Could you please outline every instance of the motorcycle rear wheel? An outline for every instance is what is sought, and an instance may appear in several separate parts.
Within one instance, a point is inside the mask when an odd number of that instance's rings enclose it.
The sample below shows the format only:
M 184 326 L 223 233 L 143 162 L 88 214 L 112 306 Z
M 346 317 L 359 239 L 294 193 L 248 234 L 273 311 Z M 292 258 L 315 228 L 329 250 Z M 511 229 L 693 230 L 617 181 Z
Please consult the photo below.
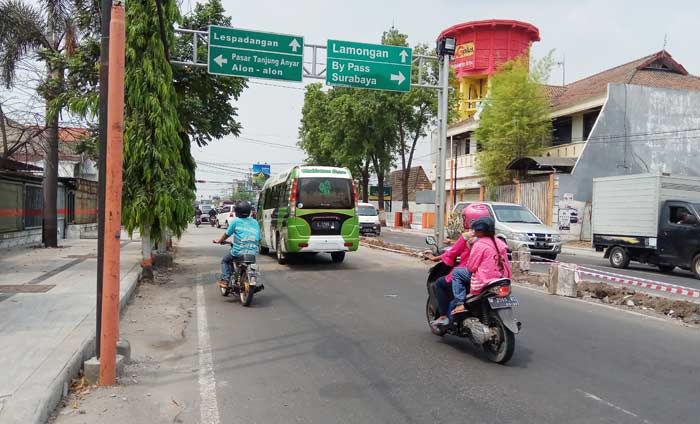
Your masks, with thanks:
M 434 309 L 432 305 L 429 297 L 426 304 L 426 316 L 429 327 L 432 333 L 441 337 L 445 335 L 447 329 L 438 330 L 434 329 L 432 325 L 430 325 L 431 322 L 439 317 L 438 313 Z
M 239 295 L 242 306 L 247 307 L 251 305 L 255 291 L 255 288 L 248 283 L 248 277 L 247 273 L 243 272 L 240 277 L 240 291 Z
M 488 359 L 493 362 L 501 364 L 507 363 L 513 357 L 515 346 L 515 338 L 513 332 L 508 329 L 503 323 L 498 315 L 494 310 L 489 313 L 489 328 L 495 328 L 497 335 L 497 340 L 484 343 L 482 347 Z

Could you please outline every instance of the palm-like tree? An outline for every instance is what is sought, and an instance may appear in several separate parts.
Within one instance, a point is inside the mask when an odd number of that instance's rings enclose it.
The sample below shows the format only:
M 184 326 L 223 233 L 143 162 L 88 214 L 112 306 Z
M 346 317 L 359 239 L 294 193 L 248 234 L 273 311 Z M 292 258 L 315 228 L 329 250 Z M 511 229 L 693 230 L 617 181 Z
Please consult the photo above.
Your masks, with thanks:
M 44 98 L 46 105 L 45 123 L 46 127 L 46 151 L 43 182 L 43 242 L 45 247 L 57 247 L 57 200 L 58 178 L 58 129 L 59 115 L 63 107 L 59 100 L 64 88 L 67 61 L 77 46 L 77 26 L 75 20 L 77 9 L 83 2 L 79 0 L 40 0 L 40 7 L 28 4 L 21 0 L 0 0 L 0 80 L 10 89 L 15 82 L 18 65 L 24 60 L 36 58 L 46 64 L 46 77 L 36 90 Z

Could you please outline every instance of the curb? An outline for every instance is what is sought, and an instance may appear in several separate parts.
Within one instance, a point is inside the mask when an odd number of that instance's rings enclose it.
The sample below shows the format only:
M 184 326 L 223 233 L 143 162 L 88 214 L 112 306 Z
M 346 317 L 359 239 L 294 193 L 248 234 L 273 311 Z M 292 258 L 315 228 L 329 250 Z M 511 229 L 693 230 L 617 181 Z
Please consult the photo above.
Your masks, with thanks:
M 368 243 L 364 242 L 360 242 L 360 245 L 368 248 L 386 251 L 394 253 L 402 254 L 407 256 L 416 257 L 421 257 L 421 256 L 420 252 L 416 251 L 411 252 L 398 250 L 375 245 Z
M 566 255 L 573 256 L 588 257 L 592 258 L 603 259 L 603 252 L 597 252 L 586 249 L 567 247 L 562 247 L 561 254 Z
M 65 387 L 69 386 L 73 378 L 79 375 L 83 362 L 94 355 L 96 344 L 95 317 L 95 307 L 53 351 L 71 352 L 68 361 L 62 363 L 60 359 L 50 359 L 43 363 L 13 396 L 12 402 L 2 416 L 3 422 L 28 424 L 32 423 L 41 424 L 45 423 L 63 397 Z M 134 293 L 138 284 L 139 266 L 137 261 L 121 279 L 120 310 L 120 316 Z M 36 393 L 42 393 L 38 400 Z

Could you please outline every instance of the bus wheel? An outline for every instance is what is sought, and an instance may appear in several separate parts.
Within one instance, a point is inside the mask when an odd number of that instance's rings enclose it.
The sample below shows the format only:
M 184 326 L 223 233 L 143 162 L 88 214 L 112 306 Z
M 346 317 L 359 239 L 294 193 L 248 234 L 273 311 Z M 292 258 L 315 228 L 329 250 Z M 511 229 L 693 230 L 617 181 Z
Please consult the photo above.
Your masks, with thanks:
M 335 263 L 342 263 L 345 257 L 345 252 L 332 252 L 331 254 L 332 262 Z
M 284 265 L 287 263 L 287 259 L 286 255 L 282 250 L 282 245 L 284 241 L 278 234 L 277 238 L 276 249 L 276 254 L 277 260 L 280 265 Z

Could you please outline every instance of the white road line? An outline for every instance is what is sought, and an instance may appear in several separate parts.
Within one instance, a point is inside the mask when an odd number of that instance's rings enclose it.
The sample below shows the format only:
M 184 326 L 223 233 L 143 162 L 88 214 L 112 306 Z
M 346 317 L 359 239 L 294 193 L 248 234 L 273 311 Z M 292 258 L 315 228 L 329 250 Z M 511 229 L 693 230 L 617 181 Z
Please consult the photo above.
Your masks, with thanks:
M 197 314 L 198 340 L 198 349 L 199 369 L 198 378 L 200 389 L 200 424 L 220 424 L 220 420 L 217 400 L 216 385 L 213 364 L 213 359 L 208 328 L 204 292 L 201 285 L 196 285 Z
M 576 389 L 576 391 L 582 394 L 587 398 L 595 401 L 618 411 L 622 413 L 638 419 L 645 424 L 651 424 L 647 419 L 643 419 L 636 414 L 630 411 L 616 405 L 593 394 L 580 389 Z

